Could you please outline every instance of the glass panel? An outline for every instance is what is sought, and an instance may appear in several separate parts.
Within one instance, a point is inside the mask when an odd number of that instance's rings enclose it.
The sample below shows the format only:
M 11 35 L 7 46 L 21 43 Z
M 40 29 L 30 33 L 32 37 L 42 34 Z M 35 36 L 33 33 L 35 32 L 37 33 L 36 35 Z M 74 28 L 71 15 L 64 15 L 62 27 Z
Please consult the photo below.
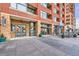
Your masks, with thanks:
M 16 26 L 12 24 L 11 27 L 11 31 L 15 32 L 16 30 Z
M 57 10 L 55 8 L 53 12 L 56 14 L 57 12 Z
M 54 5 L 57 5 L 57 3 L 54 3 Z
M 35 35 L 35 23 L 30 23 L 30 35 L 33 36 Z
M 46 19 L 47 19 L 47 13 L 43 11 L 41 11 L 41 17 L 42 17 Z
M 11 3 L 10 5 L 11 7 L 16 9 L 16 3 Z
M 33 9 L 29 8 L 27 8 L 27 11 L 32 13 L 35 14 L 35 11 Z
M 47 7 L 47 3 L 41 3 L 42 6 Z
M 56 23 L 56 19 L 57 19 L 55 15 L 53 18 Z
M 17 4 L 17 9 L 18 9 L 22 11 L 26 12 L 26 6 L 25 6 L 21 4 Z

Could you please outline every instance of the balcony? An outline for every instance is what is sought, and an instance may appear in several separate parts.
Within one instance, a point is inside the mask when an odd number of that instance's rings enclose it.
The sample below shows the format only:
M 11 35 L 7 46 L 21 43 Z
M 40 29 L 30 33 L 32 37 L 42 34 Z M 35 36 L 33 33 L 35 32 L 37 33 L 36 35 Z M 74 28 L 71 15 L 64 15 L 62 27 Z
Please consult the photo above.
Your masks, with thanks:
M 34 7 L 38 8 L 38 4 L 36 3 L 26 3 Z
M 52 15 L 51 14 L 47 14 L 47 18 L 50 19 L 52 19 Z
M 29 12 L 33 14 L 37 14 L 37 8 L 32 6 L 33 5 L 27 4 L 27 12 Z
M 60 6 L 60 4 L 58 2 L 57 5 L 58 9 Z
M 56 18 L 58 19 L 55 21 L 60 22 L 60 18 Z
M 70 25 L 70 23 L 68 22 L 66 22 L 66 25 Z
M 59 25 L 59 22 L 55 21 L 57 22 L 54 22 L 54 25 Z
M 52 5 L 51 7 L 51 4 L 47 3 L 47 8 L 50 9 L 51 9 Z
M 41 5 L 49 9 L 51 9 L 52 5 L 51 7 L 51 4 L 47 3 L 41 3 Z
M 60 11 L 58 9 L 57 12 L 58 18 L 60 14 Z

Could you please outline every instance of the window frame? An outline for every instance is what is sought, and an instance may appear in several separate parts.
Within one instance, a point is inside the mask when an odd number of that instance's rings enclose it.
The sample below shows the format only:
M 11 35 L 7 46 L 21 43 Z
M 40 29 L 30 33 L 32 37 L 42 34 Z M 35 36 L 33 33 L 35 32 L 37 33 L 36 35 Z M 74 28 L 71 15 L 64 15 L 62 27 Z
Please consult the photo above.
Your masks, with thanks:
M 45 19 L 47 19 L 47 13 L 43 11 L 41 11 L 41 17 Z

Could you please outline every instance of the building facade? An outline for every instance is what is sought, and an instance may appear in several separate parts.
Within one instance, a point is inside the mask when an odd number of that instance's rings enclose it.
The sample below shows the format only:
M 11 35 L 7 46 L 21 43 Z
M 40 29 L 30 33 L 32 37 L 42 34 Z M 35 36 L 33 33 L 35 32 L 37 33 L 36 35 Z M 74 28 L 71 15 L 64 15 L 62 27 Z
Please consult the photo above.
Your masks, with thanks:
M 75 5 L 72 3 L 65 3 L 65 31 L 69 28 L 71 28 L 72 31 L 76 30 L 75 29 L 75 24 L 76 26 L 75 19 Z
M 47 35 L 58 34 L 63 31 L 64 31 L 65 27 L 65 4 L 63 3 L 59 4 L 61 3 L 0 3 L 0 33 L 2 33 L 5 37 L 10 38 L 18 37 L 27 36 L 39 36 L 40 33 L 44 34 L 42 35 Z

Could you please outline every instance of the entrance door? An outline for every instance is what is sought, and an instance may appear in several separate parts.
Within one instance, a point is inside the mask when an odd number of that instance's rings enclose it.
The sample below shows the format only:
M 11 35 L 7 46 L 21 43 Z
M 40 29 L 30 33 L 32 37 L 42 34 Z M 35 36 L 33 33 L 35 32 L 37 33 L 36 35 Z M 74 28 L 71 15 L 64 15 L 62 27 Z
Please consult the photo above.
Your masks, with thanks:
M 29 28 L 30 26 L 29 30 L 31 30 L 29 32 L 30 36 L 35 36 L 36 34 L 35 23 L 36 22 L 31 22 Z
M 16 37 L 26 36 L 26 31 L 25 27 L 26 29 L 25 25 L 19 24 L 21 25 L 16 25 Z

